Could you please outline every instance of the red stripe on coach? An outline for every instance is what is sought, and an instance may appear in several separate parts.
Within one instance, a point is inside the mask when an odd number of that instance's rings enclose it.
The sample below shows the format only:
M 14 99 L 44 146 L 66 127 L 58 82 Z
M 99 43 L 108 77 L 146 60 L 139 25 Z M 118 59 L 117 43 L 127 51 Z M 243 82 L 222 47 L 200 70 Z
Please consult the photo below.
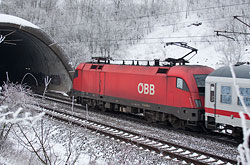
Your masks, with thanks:
M 239 112 L 228 111 L 224 110 L 216 109 L 216 113 L 217 115 L 228 116 L 226 117 L 231 117 L 232 114 L 234 118 L 240 118 Z M 207 113 L 214 114 L 215 110 L 215 109 L 209 108 L 205 108 L 205 112 Z M 246 119 L 249 120 L 250 120 L 250 118 L 245 112 L 244 114 Z

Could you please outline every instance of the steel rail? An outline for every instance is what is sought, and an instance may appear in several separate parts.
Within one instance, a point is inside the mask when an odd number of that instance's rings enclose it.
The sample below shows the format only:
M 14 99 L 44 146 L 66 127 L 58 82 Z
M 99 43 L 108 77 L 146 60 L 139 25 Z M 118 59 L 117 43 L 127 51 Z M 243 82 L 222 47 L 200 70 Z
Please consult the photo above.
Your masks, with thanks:
M 84 117 L 81 117 L 75 114 L 70 111 L 63 112 L 54 108 L 46 107 L 48 106 L 43 106 L 44 109 L 46 109 L 46 114 L 56 119 L 61 120 L 67 122 L 71 122 L 76 125 L 84 127 L 97 133 L 99 133 L 128 143 L 133 144 L 139 147 L 153 151 L 164 156 L 168 156 L 172 158 L 172 159 L 176 159 L 184 161 L 188 163 L 201 164 L 212 164 L 218 162 L 221 164 L 226 164 L 230 163 L 233 164 L 237 164 L 237 161 L 212 154 L 201 151 L 198 151 L 194 149 L 171 143 L 163 140 L 147 136 L 127 130 L 112 126 L 98 122 L 94 121 L 88 120 Z M 65 101 L 61 101 L 57 99 L 50 98 L 51 101 L 55 101 L 65 103 Z M 81 108 L 82 106 L 77 105 Z

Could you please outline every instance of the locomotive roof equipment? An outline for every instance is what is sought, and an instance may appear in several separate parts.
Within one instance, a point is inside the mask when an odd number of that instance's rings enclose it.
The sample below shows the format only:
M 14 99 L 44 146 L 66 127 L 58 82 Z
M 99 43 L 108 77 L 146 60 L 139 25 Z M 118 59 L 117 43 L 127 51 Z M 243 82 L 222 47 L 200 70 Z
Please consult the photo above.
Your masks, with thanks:
M 187 43 L 183 42 L 167 42 L 165 46 L 163 47 L 171 45 L 175 45 L 183 48 L 190 49 L 191 51 L 182 57 L 177 59 L 173 58 L 168 58 L 164 60 L 171 63 L 170 64 L 171 66 L 175 66 L 177 62 L 178 63 L 180 64 L 178 65 L 186 65 L 184 64 L 189 63 L 189 61 L 184 59 L 184 58 L 193 53 L 195 53 L 189 60 L 195 55 L 197 54 L 198 49 L 192 47 L 187 45 Z
M 147 62 L 146 65 L 146 66 L 150 66 L 150 62 L 154 62 L 154 65 L 152 66 L 160 66 L 161 63 L 163 67 L 164 66 L 171 67 L 177 65 L 175 64 L 184 65 L 190 61 L 183 59 L 193 53 L 195 53 L 189 60 L 195 55 L 197 54 L 198 49 L 192 47 L 187 45 L 187 43 L 183 42 L 168 42 L 166 43 L 165 43 L 164 47 L 171 45 L 179 46 L 180 47 L 191 50 L 191 51 L 180 58 L 168 58 L 162 61 L 159 60 L 161 59 L 147 60 L 139 60 L 141 59 L 133 60 L 118 60 L 114 59 L 111 57 L 92 57 L 92 61 L 93 63 L 97 63 L 110 64 L 110 61 L 122 61 L 122 64 L 125 65 L 127 61 L 128 62 L 132 63 L 130 64 L 134 66 L 136 61 L 136 65 L 140 65 L 140 62 Z

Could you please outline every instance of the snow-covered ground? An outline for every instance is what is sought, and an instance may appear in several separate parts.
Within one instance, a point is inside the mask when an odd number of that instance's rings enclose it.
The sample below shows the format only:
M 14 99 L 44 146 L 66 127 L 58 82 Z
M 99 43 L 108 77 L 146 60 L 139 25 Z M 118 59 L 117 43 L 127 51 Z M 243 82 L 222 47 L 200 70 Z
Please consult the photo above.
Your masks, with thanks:
M 52 164 L 64 165 L 66 161 L 69 154 L 69 141 L 72 137 L 71 150 L 72 154 L 70 159 L 68 163 L 71 164 L 77 156 L 79 156 L 76 162 L 72 164 L 79 165 L 98 165 L 133 164 L 159 164 L 164 165 L 171 164 L 175 164 L 177 163 L 166 159 L 165 157 L 161 157 L 157 154 L 153 153 L 143 150 L 139 150 L 138 148 L 131 145 L 113 140 L 101 135 L 96 133 L 92 133 L 91 131 L 84 128 L 75 127 L 68 124 L 64 124 L 60 122 L 49 119 L 44 119 L 44 130 L 48 133 L 48 137 L 45 132 L 45 136 L 49 139 L 46 139 L 46 146 L 53 147 L 49 150 L 51 160 L 56 162 Z M 17 140 L 17 136 L 12 134 L 7 142 L 0 155 L 0 164 L 10 165 L 33 164 L 42 164 L 34 153 L 32 154 L 22 145 Z M 34 133 L 31 129 L 27 137 L 32 137 Z M 16 126 L 15 129 L 18 133 L 18 129 Z M 39 124 L 35 128 L 39 129 Z
M 216 36 L 214 30 L 208 22 L 200 22 L 198 18 L 194 15 L 187 18 L 183 18 L 181 26 L 176 25 L 174 26 L 161 26 L 161 24 L 155 26 L 154 31 L 146 36 L 138 43 L 128 48 L 125 48 L 119 51 L 118 58 L 125 58 L 131 60 L 139 59 L 140 60 L 149 60 L 158 59 L 163 60 L 170 57 L 173 58 L 179 58 L 190 52 L 191 50 L 175 46 L 165 46 L 165 42 L 186 42 L 190 46 L 198 49 L 198 53 L 192 57 L 192 54 L 184 59 L 189 60 L 190 64 L 197 65 L 204 65 L 209 66 L 215 69 L 222 66 L 222 59 L 224 56 L 223 52 L 219 51 L 217 47 L 220 39 L 221 40 L 226 38 Z M 245 48 L 244 53 L 244 60 L 250 61 L 250 46 Z M 201 23 L 201 25 L 196 26 L 197 23 Z
M 67 157 L 69 154 L 69 145 L 72 153 L 69 163 L 72 163 L 74 158 L 78 157 L 77 161 L 73 164 L 80 165 L 94 165 L 133 164 L 158 164 L 162 165 L 169 164 L 180 164 L 180 162 L 174 162 L 170 159 L 148 151 L 137 149 L 139 148 L 106 137 L 84 128 L 76 127 L 71 125 L 45 118 L 43 122 L 44 137 L 46 137 L 46 144 L 47 148 L 51 147 L 51 150 L 48 150 L 48 153 L 51 153 L 50 158 L 55 161 L 57 165 L 65 164 Z M 123 118 L 115 118 L 93 112 L 89 112 L 88 114 L 91 119 L 99 120 L 108 124 L 118 125 L 129 130 L 133 128 L 134 130 L 143 131 L 148 136 L 158 137 L 178 144 L 196 149 L 205 151 L 233 158 L 236 156 L 236 148 L 211 141 L 207 139 L 198 138 L 187 135 L 171 130 L 151 127 L 143 124 L 124 120 Z M 25 142 L 25 139 L 20 132 L 19 128 L 15 126 L 14 129 L 17 134 L 11 134 L 0 155 L 0 164 L 10 165 L 31 164 L 41 164 L 34 153 L 32 154 L 26 149 L 18 137 L 21 137 Z M 39 146 L 39 141 L 36 140 L 33 130 L 29 127 L 25 130 L 26 134 L 31 141 L 34 142 L 34 146 Z M 86 112 L 79 109 L 74 109 L 75 112 L 85 116 Z M 34 128 L 40 133 L 40 121 Z M 60 107 L 60 105 L 54 105 Z

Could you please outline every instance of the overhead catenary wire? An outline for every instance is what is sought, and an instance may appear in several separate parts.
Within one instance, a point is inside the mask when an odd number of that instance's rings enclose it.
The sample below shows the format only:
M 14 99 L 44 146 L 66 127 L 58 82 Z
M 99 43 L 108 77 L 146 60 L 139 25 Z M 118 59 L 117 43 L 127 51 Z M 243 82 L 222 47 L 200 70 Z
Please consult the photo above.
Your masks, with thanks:
M 126 38 L 128 39 L 123 38 L 109 39 L 101 40 L 98 38 L 93 38 L 89 39 L 92 41 L 87 40 L 89 41 L 85 41 L 81 40 L 83 41 L 80 40 L 79 42 L 99 42 L 112 41 L 116 42 L 119 41 L 117 42 L 122 41 L 130 41 L 145 40 L 153 40 L 168 39 L 178 39 L 183 38 L 181 39 L 196 38 L 203 38 L 210 37 L 214 37 L 217 35 L 212 34 L 214 35 L 202 35 L 198 36 L 200 35 L 194 36 L 196 35 L 192 36 L 179 36 L 163 37 L 156 37 L 140 38 Z
M 170 26 L 181 25 L 185 25 L 189 23 L 198 22 L 203 22 L 203 24 L 206 20 L 207 22 L 211 21 L 215 22 L 215 20 L 222 21 L 229 21 L 225 19 L 230 19 L 233 17 L 231 16 L 227 16 L 229 17 L 213 18 L 200 20 L 192 21 L 181 22 L 165 24 L 158 25 L 148 26 L 139 27 L 138 29 L 163 27 Z M 114 41 L 119 43 L 119 45 L 121 41 L 138 41 L 138 39 L 149 40 L 149 38 L 141 38 L 144 36 L 139 35 L 138 38 L 133 39 L 133 38 L 126 39 L 120 38 L 122 39 L 112 39 L 100 41 L 98 39 L 97 42 L 95 37 L 91 37 L 90 40 L 91 41 L 78 41 L 81 43 L 85 42 L 88 43 L 93 43 L 108 42 L 112 42 Z M 233 4 L 225 5 L 210 7 L 202 8 L 198 9 L 188 10 L 188 13 L 190 11 L 206 10 L 208 9 L 225 7 L 236 6 L 241 5 L 250 4 L 250 2 L 245 3 Z M 94 35 L 101 35 L 114 33 L 121 32 L 125 32 L 129 30 L 127 29 L 122 29 L 124 30 L 119 30 L 109 31 L 111 30 L 105 31 L 105 30 L 101 32 L 92 32 L 89 34 Z M 76 26 L 85 25 L 82 23 L 78 23 L 80 24 L 73 24 L 57 26 L 50 27 L 52 28 L 61 27 L 72 26 Z M 165 13 L 166 14 L 171 14 L 181 12 L 187 12 L 186 10 L 184 10 L 182 11 L 175 12 L 171 12 Z M 167 37 L 170 38 L 186 38 L 182 36 L 178 36 L 180 37 Z M 138 17 L 133 17 L 130 19 L 139 18 L 144 18 L 140 16 Z M 159 16 L 164 14 L 162 14 L 159 14 L 155 15 L 151 15 L 154 16 Z M 103 20 L 106 21 L 114 21 L 109 19 L 107 20 Z M 194 36 L 188 36 L 188 38 L 192 38 Z M 205 36 L 199 36 L 202 37 L 207 37 Z M 156 39 L 161 39 L 159 38 L 153 38 Z M 120 18 L 119 21 L 121 20 Z M 116 19 L 115 21 L 117 21 Z M 209 37 L 211 37 L 210 35 Z M 63 38 L 62 36 L 61 38 Z M 163 37 L 162 39 L 164 39 Z
M 170 26 L 181 25 L 185 26 L 184 25 L 196 22 L 203 22 L 201 23 L 212 21 L 210 22 L 220 21 L 220 22 L 225 21 L 232 20 L 230 19 L 234 17 L 233 16 L 230 16 L 226 17 L 222 17 L 207 19 L 203 19 L 194 21 L 190 21 L 178 22 L 176 24 L 174 23 L 167 24 L 155 25 L 151 27 L 139 27 L 138 29 L 150 28 L 154 29 L 155 28 L 167 27 Z M 134 28 L 130 28 L 130 29 L 109 31 L 111 30 L 107 31 L 101 32 L 92 32 L 91 35 L 99 35 L 108 34 L 120 32 L 123 32 L 127 30 L 131 30 Z M 65 38 L 64 36 L 63 37 L 59 37 L 56 39 Z
M 176 23 L 177 24 L 182 24 L 184 25 L 190 23 L 197 22 L 212 21 L 217 20 L 221 22 L 222 21 L 227 21 L 224 19 L 230 19 L 234 17 L 232 16 L 227 16 L 229 17 L 214 18 L 210 19 L 206 19 L 194 21 L 188 21 Z M 203 35 L 205 36 L 190 36 L 184 37 L 186 36 L 170 37 L 163 37 L 166 38 L 185 38 L 202 37 L 211 37 L 214 35 L 205 35 L 207 36 Z M 158 27 L 171 26 L 176 24 L 165 24 L 163 25 L 158 25 L 151 27 L 153 28 Z M 92 35 L 97 34 L 95 35 L 101 34 L 105 34 L 112 33 L 109 31 L 106 32 L 92 33 L 91 33 Z M 131 39 L 113 39 L 117 42 L 119 42 L 121 40 L 138 40 L 138 38 L 134 39 L 129 38 Z M 97 42 L 95 41 L 85 41 L 88 42 Z M 150 38 L 143 38 L 145 40 Z M 147 27 L 140 27 L 143 28 L 149 28 Z M 59 37 L 59 39 L 61 38 L 65 38 L 63 37 Z M 94 37 L 90 39 L 95 39 L 95 37 Z M 156 39 L 161 39 L 159 38 L 153 38 Z M 115 31 L 115 32 L 119 32 L 120 31 Z M 113 30 L 112 34 L 114 32 L 114 31 Z M 113 40 L 108 40 L 111 41 Z M 84 41 L 79 41 L 82 42 Z M 124 31 L 123 29 L 122 31 Z M 99 40 L 98 42 L 100 42 Z
M 222 17 L 203 19 L 191 21 L 178 22 L 174 23 L 163 24 L 150 26 L 150 27 L 148 26 L 138 27 L 138 29 L 142 29 L 155 28 L 165 27 L 172 26 L 180 25 L 184 25 L 196 22 L 203 22 L 201 23 L 208 22 L 217 22 L 215 21 L 225 22 L 231 19 L 234 16 L 228 16 L 226 17 Z M 75 26 L 75 24 L 71 24 L 73 25 L 61 25 L 50 27 L 53 28 L 60 27 Z M 109 30 L 108 32 L 104 32 L 92 33 L 90 34 L 100 34 L 111 33 Z M 121 32 L 125 30 L 119 30 L 115 32 Z M 131 28 L 127 30 L 131 30 L 134 28 Z M 43 28 L 41 29 L 45 29 L 47 28 Z M 82 25 L 84 25 L 83 23 Z
M 134 19 L 138 19 L 150 17 L 153 17 L 165 15 L 169 15 L 181 13 L 186 12 L 191 12 L 205 10 L 220 8 L 225 8 L 237 6 L 246 5 L 250 4 L 250 2 L 244 2 L 246 3 L 241 3 L 225 5 L 217 6 L 207 7 L 196 9 L 188 10 L 184 10 L 169 12 L 156 14 L 150 15 L 144 15 L 133 17 L 123 18 L 117 19 L 119 20 L 115 19 L 110 19 L 102 20 L 102 22 L 110 22 L 126 20 Z M 81 23 L 61 25 L 57 26 L 52 26 L 42 27 L 42 29 L 51 28 L 59 27 L 72 26 L 77 26 L 86 25 L 86 22 L 81 22 Z M 94 23 L 93 21 L 92 23 Z
M 229 42 L 250 42 L 250 40 L 234 40 L 236 41 L 232 40 L 194 40 L 192 41 L 186 41 L 184 42 L 191 43 L 217 43 L 224 42 L 222 43 Z M 155 42 L 138 42 L 135 44 L 144 45 L 159 44 L 163 44 L 166 42 L 164 41 L 159 41 Z M 81 43 L 83 44 L 90 45 L 88 44 L 92 42 L 90 41 L 80 41 L 75 43 L 71 42 L 69 43 L 73 44 L 77 44 Z M 119 45 L 132 45 L 134 44 L 126 43 L 119 43 Z M 67 44 L 70 42 L 58 42 L 58 44 Z M 112 45 L 116 44 L 111 42 L 108 44 Z M 100 41 L 95 41 L 98 42 L 100 43 Z
M 234 34 L 248 35 L 250 35 L 250 33 L 242 32 L 226 31 L 214 31 L 217 33 L 221 33 Z
M 191 40 L 189 41 L 184 41 L 187 43 L 218 43 L 235 42 L 250 42 L 250 40 L 195 40 L 191 41 Z M 101 43 L 104 41 L 79 41 L 75 42 L 69 41 L 64 41 L 62 42 L 56 42 L 53 44 L 61 44 L 61 45 L 65 44 L 69 46 L 75 45 L 79 46 L 79 44 L 82 45 L 87 45 L 87 46 L 91 43 L 95 42 L 97 43 Z M 162 44 L 163 47 L 166 41 L 155 41 L 153 42 L 136 42 L 136 44 L 141 45 L 147 45 L 158 44 Z M 17 45 L 27 46 L 31 47 L 37 45 L 22 43 L 18 43 Z M 133 44 L 129 43 L 119 43 L 119 45 L 134 45 L 134 42 Z M 115 45 L 116 43 L 110 40 L 109 45 Z M 103 46 L 108 44 L 98 44 L 98 46 Z M 171 41 L 173 41 L 172 39 Z
M 202 36 L 178 36 L 172 37 L 146 38 L 137 38 L 123 39 L 123 38 L 104 40 L 96 40 L 97 39 L 93 38 L 94 40 L 92 41 L 76 41 L 82 43 L 101 42 L 114 42 L 131 41 L 138 41 L 138 39 L 145 40 L 151 40 L 164 39 L 168 39 L 173 38 L 171 39 L 179 38 L 177 39 L 183 38 L 183 39 L 187 38 L 204 37 L 202 38 L 208 37 L 212 37 L 215 35 L 206 35 Z M 170 14 L 177 13 L 194 11 L 211 9 L 214 8 L 220 8 L 225 7 L 238 6 L 243 5 L 250 4 L 250 2 L 245 2 L 247 3 L 242 3 L 234 4 L 224 5 L 209 7 L 202 8 L 189 10 L 184 10 L 180 11 L 170 12 L 153 15 L 150 16 L 158 16 L 166 14 Z M 180 22 L 169 24 L 165 24 L 152 26 L 152 29 L 153 28 L 160 27 L 176 25 L 176 24 L 183 25 L 190 23 L 197 22 L 212 21 L 216 20 L 223 21 L 226 19 L 232 18 L 232 16 L 228 16 L 228 17 L 215 18 L 199 20 L 194 21 Z M 69 26 L 75 26 L 75 24 L 72 24 L 68 25 L 63 25 L 60 27 Z M 111 33 L 109 32 L 104 32 L 100 33 L 91 33 L 94 34 L 100 34 Z M 143 18 L 140 16 L 136 17 L 132 17 L 131 19 L 138 18 Z M 64 43 L 73 42 L 71 41 L 68 41 L 64 42 L 57 42 L 60 43 Z M 151 27 L 140 27 L 143 28 L 151 28 Z M 56 26 L 52 27 L 50 28 L 53 28 L 58 27 Z M 250 16 L 244 16 L 246 18 Z M 109 20 L 103 20 L 106 21 L 111 21 Z M 211 41 L 206 41 L 209 42 L 213 42 Z M 194 42 L 196 41 L 191 41 Z M 227 42 L 229 41 L 224 41 Z M 239 41 L 238 39 L 237 41 Z M 147 16 L 148 18 L 148 15 Z
M 156 40 L 173 39 L 181 39 L 198 38 L 204 38 L 215 37 L 216 35 L 212 34 L 214 35 L 203 35 L 197 36 L 199 35 L 195 36 L 179 36 L 163 37 L 157 37 L 143 38 L 137 39 L 139 38 L 134 38 L 126 39 L 122 38 L 118 39 L 109 39 L 101 40 L 97 38 L 91 38 L 94 40 L 79 40 L 75 42 L 78 43 L 109 43 L 113 42 L 117 44 L 119 43 L 119 45 L 123 43 L 120 42 L 131 41 L 137 41 Z M 72 41 L 70 40 L 66 41 L 62 41 L 64 42 L 60 41 L 56 43 L 72 43 Z M 160 40 L 159 42 L 161 42 Z
M 75 41 L 81 43 L 87 42 L 85 43 L 98 43 L 105 42 L 107 43 L 112 42 L 116 42 L 133 41 L 140 41 L 155 40 L 159 40 L 176 39 L 183 39 L 200 38 L 210 38 L 217 37 L 217 35 L 215 34 L 212 34 L 208 35 L 202 35 L 184 36 L 180 36 L 162 37 L 157 37 L 139 38 L 123 38 L 109 39 L 101 40 L 98 38 L 92 38 L 89 40 Z M 243 34 L 250 35 L 250 33 L 241 33 L 239 32 L 238 34 Z M 212 42 L 214 41 L 207 40 L 203 42 Z M 73 42 L 71 41 L 67 41 L 67 42 L 64 43 Z M 197 41 L 190 41 L 193 42 L 199 42 Z M 65 42 L 57 42 L 59 43 L 63 43 Z M 234 40 L 237 41 L 242 41 L 240 40 Z M 225 42 L 228 40 L 224 40 Z M 237 32 L 235 33 L 236 35 L 237 33 Z M 222 41 L 221 39 L 220 42 Z M 163 41 L 158 41 L 161 42 Z M 229 31 L 228 33 L 230 33 Z
M 234 20 L 235 19 L 242 23 L 248 27 L 250 28 L 250 25 L 248 24 L 242 20 L 238 18 L 240 16 L 234 16 Z

